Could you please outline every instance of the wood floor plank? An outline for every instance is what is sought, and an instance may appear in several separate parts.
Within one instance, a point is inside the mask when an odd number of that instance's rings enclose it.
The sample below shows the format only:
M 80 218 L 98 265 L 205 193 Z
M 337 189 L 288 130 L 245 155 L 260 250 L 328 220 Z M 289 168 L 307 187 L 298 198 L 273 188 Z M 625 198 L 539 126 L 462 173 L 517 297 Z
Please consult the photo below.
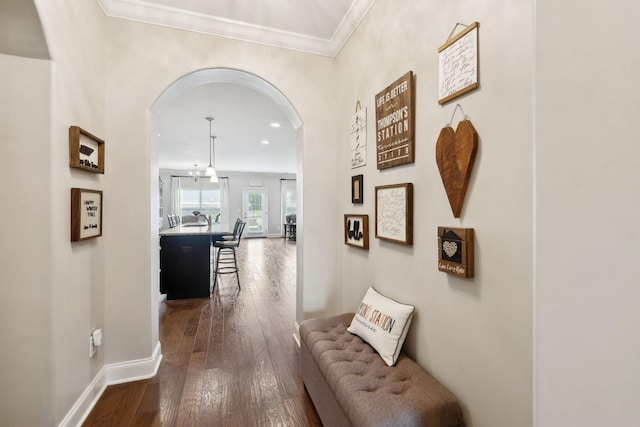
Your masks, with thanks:
M 299 349 L 293 338 L 295 327 L 296 280 L 295 243 L 284 239 L 245 239 L 237 250 L 242 289 L 239 290 L 235 275 L 223 275 L 210 298 L 164 301 L 159 306 L 160 324 L 159 333 L 163 356 L 157 375 L 151 379 L 107 387 L 83 426 L 283 426 L 287 427 L 322 426 L 302 382 L 299 366 Z

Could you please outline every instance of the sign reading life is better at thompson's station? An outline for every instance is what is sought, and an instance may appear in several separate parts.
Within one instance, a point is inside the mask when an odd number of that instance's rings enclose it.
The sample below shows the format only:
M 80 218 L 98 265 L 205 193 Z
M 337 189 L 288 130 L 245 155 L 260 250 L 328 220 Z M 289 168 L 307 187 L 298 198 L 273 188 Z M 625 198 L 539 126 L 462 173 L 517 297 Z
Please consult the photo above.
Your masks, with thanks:
M 414 120 L 414 105 L 413 72 L 409 71 L 382 91 L 376 95 L 376 135 L 377 169 L 383 169 L 407 163 L 413 163 L 415 159 L 414 148 L 415 131 Z

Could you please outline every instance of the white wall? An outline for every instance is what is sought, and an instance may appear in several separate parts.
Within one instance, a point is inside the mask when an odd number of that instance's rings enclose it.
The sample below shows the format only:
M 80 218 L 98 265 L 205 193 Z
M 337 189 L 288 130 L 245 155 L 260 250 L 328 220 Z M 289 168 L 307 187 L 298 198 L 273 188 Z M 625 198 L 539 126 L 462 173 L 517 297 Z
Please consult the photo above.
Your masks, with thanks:
M 52 381 L 48 350 L 51 344 L 49 321 L 51 317 L 50 297 L 52 293 L 51 282 L 50 223 L 48 219 L 50 200 L 48 182 L 51 174 L 50 155 L 50 96 L 51 64 L 47 61 L 29 59 L 0 55 L 0 157 L 2 161 L 0 195 L 3 207 L 0 216 L 0 233 L 2 241 L 0 248 L 0 280 L 3 294 L 0 300 L 0 361 L 3 367 L 0 371 L 0 383 L 3 389 L 0 404 L 3 425 L 48 425 L 52 423 L 51 405 L 52 397 L 50 392 Z
M 309 299 L 320 306 L 327 306 L 323 299 L 325 290 L 335 287 L 337 282 L 333 242 L 325 237 L 333 233 L 336 225 L 326 220 L 325 211 L 335 212 L 335 176 L 314 165 L 332 164 L 335 150 L 326 143 L 335 139 L 329 126 L 332 111 L 326 107 L 329 103 L 330 83 L 334 73 L 334 65 L 331 59 L 242 42 L 114 19 L 109 19 L 107 25 L 107 120 L 109 124 L 106 139 L 111 142 L 108 150 L 110 171 L 106 178 L 112 206 L 122 206 L 127 208 L 111 211 L 106 219 L 105 230 L 109 230 L 107 254 L 107 265 L 115 267 L 106 270 L 107 296 L 107 330 L 117 338 L 104 352 L 108 364 L 148 356 L 157 338 L 149 335 L 149 304 L 148 289 L 153 286 L 150 276 L 149 258 L 152 251 L 148 231 L 150 170 L 146 165 L 157 166 L 157 159 L 149 160 L 154 141 L 147 141 L 147 112 L 164 90 L 181 77 L 198 70 L 220 67 L 242 70 L 259 76 L 280 90 L 288 99 L 302 118 L 304 149 L 300 151 L 305 172 L 305 192 L 313 193 L 304 207 L 308 226 L 304 231 L 315 244 L 305 252 L 304 278 L 305 288 L 311 289 Z M 317 288 L 320 296 L 313 296 Z
M 331 307 L 330 311 L 354 311 L 369 285 L 396 299 L 416 305 L 416 314 L 404 348 L 460 399 L 468 427 L 526 427 L 532 424 L 532 238 L 533 234 L 532 189 L 532 4 L 507 0 L 430 2 L 402 1 L 377 1 L 339 56 L 334 126 L 341 131 L 336 159 L 338 207 L 333 222 L 341 224 L 343 213 L 368 213 L 370 221 L 370 249 L 366 251 L 344 245 L 341 226 L 334 230 L 335 251 L 341 262 L 342 302 Z M 375 95 L 410 69 L 416 76 L 416 163 L 378 171 L 375 162 Z M 461 217 L 454 220 L 435 160 L 435 144 L 441 128 L 449 121 L 458 102 L 479 133 L 479 147 Z M 479 21 L 480 88 L 441 107 L 437 102 L 437 52 L 458 22 L 468 24 Z M 414 244 L 409 247 L 374 239 L 375 186 L 410 181 L 414 186 Z M 437 271 L 437 226 L 466 227 L 475 228 L 475 279 L 461 279 Z M 348 126 L 358 100 L 367 111 L 367 166 L 351 170 L 349 164 Z M 364 205 L 351 205 L 350 192 L 351 175 L 364 174 Z M 462 116 L 458 113 L 452 124 L 455 128 Z
M 48 186 L 49 206 L 45 216 L 49 224 L 51 271 L 49 278 L 51 315 L 48 323 L 51 333 L 49 352 L 52 386 L 49 391 L 52 401 L 52 409 L 46 408 L 56 423 L 60 422 L 104 364 L 104 352 L 100 351 L 92 360 L 88 356 L 89 335 L 93 329 L 104 326 L 105 310 L 105 257 L 106 237 L 71 244 L 70 239 L 70 188 L 75 187 L 104 190 L 104 176 L 69 168 L 69 126 L 77 125 L 100 137 L 105 137 L 105 95 L 104 14 L 96 2 L 82 2 L 71 7 L 63 0 L 39 1 L 35 3 L 39 12 L 52 59 L 51 67 L 52 73 L 50 99 L 51 104 L 50 161 L 50 180 L 42 184 Z M 107 191 L 104 196 L 105 216 L 114 206 Z M 105 347 L 112 339 L 111 331 L 105 330 Z M 108 159 L 105 165 L 106 173 L 110 173 Z M 108 157 L 109 142 L 105 144 Z M 42 102 L 48 102 L 44 93 Z
M 13 191 L 1 195 L 20 208 L 29 228 L 3 228 L 2 264 L 2 339 L 1 359 L 8 367 L 0 376 L 13 394 L 1 399 L 3 421 L 13 425 L 56 425 L 104 364 L 149 357 L 158 338 L 156 308 L 153 304 L 153 203 L 155 142 L 150 106 L 173 81 L 192 71 L 212 67 L 229 67 L 249 71 L 269 81 L 286 95 L 304 120 L 298 182 L 305 229 L 297 242 L 304 247 L 304 258 L 298 260 L 304 286 L 297 318 L 353 310 L 367 286 L 372 284 L 391 296 L 418 306 L 406 349 L 461 399 L 468 427 L 639 425 L 640 345 L 637 338 L 639 288 L 637 211 L 638 157 L 638 54 L 634 29 L 639 5 L 630 0 L 612 4 L 537 2 L 492 1 L 419 2 L 378 0 L 337 60 L 107 18 L 94 2 L 36 1 L 53 61 L 47 64 L 0 56 L 2 173 Z M 347 129 L 357 99 L 369 110 L 369 141 L 373 141 L 374 94 L 410 69 L 416 73 L 416 164 L 376 171 L 373 144 L 369 143 L 369 165 L 356 171 L 349 170 Z M 414 246 L 404 247 L 372 239 L 368 252 L 342 245 L 342 215 L 349 212 L 373 214 L 373 187 L 394 182 L 415 183 Z M 460 102 L 480 135 L 480 146 L 461 218 L 453 220 L 434 160 L 434 145 L 440 128 L 449 121 L 455 104 Z M 480 21 L 481 88 L 441 108 L 436 102 L 436 51 L 457 22 Z M 467 281 L 437 272 L 436 226 L 474 227 L 476 234 L 476 277 Z M 69 187 L 101 188 L 105 193 L 105 236 L 78 244 L 69 243 Z M 98 176 L 68 169 L 68 125 L 78 124 L 106 140 L 106 175 Z M 96 359 L 87 359 L 88 332 L 101 325 L 105 331 L 105 345 Z M 350 204 L 350 175 L 364 173 L 365 205 Z M 36 163 L 22 179 L 25 158 Z M 32 200 L 44 200 L 41 210 Z
M 640 426 L 640 341 L 638 337 L 640 289 L 640 259 L 638 219 L 640 210 L 639 170 L 640 100 L 640 52 L 638 48 L 637 19 L 640 14 L 640 3 L 633 1 L 618 1 L 613 3 L 538 0 L 536 15 L 536 88 L 535 92 L 536 138 L 536 229 L 535 346 L 536 426 Z

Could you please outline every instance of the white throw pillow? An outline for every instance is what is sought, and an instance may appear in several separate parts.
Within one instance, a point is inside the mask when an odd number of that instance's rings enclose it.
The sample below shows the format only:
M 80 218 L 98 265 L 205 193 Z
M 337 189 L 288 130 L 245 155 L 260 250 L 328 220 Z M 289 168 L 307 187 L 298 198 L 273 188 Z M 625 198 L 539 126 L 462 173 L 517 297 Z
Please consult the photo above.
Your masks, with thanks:
M 413 305 L 403 304 L 386 297 L 370 287 L 367 291 L 348 329 L 350 333 L 357 335 L 372 346 L 389 367 L 395 365 L 408 331 L 415 308 Z

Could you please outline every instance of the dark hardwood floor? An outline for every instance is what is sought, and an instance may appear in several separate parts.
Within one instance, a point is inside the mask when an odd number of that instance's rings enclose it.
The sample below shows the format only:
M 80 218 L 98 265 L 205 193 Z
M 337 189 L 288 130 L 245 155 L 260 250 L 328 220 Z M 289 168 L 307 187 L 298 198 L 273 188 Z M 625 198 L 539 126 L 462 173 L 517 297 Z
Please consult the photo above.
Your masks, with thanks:
M 295 242 L 275 239 L 242 239 L 238 252 L 242 290 L 238 291 L 235 275 L 224 275 L 210 298 L 160 302 L 160 335 L 163 357 L 158 373 L 154 378 L 108 387 L 83 425 L 94 426 L 321 426 L 320 420 L 302 383 L 299 366 L 299 349 L 293 337 L 295 330 Z

